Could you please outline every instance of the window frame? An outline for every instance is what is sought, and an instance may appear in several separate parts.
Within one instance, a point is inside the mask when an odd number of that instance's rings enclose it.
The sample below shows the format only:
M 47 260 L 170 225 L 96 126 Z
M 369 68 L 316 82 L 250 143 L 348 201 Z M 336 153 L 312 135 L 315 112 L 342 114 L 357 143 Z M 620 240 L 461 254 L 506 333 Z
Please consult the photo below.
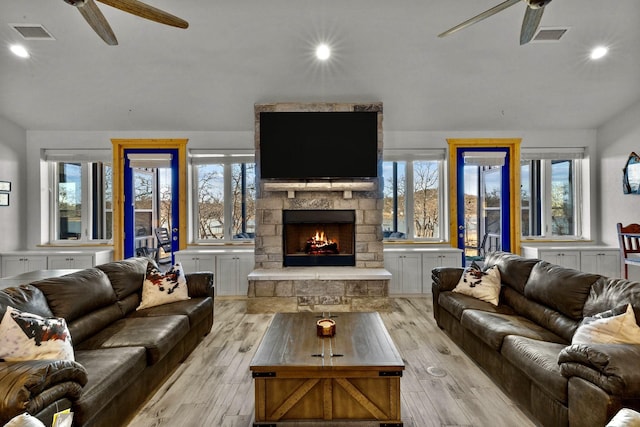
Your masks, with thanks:
M 523 150 L 520 166 L 521 171 L 525 162 L 529 164 L 529 225 L 530 235 L 521 235 L 521 240 L 548 240 L 552 241 L 573 240 L 583 240 L 585 236 L 583 220 L 584 210 L 583 180 L 587 178 L 583 176 L 585 158 L 584 154 L 585 148 L 563 149 L 551 149 Z M 574 224 L 572 234 L 558 235 L 553 235 L 552 188 L 552 163 L 559 161 L 571 161 L 571 191 L 573 195 L 573 214 Z M 536 235 L 530 234 L 538 230 L 535 225 L 539 225 L 540 234 Z M 539 215 L 539 224 L 535 220 L 536 215 Z M 521 209 L 520 219 L 522 222 L 522 215 L 523 209 Z M 539 199 L 538 206 L 535 199 Z M 536 214 L 532 215 L 535 209 Z M 539 162 L 536 166 L 534 162 Z
M 446 180 L 446 151 L 439 149 L 421 150 L 391 150 L 383 152 L 383 163 L 394 162 L 405 162 L 405 204 L 404 209 L 406 221 L 406 238 L 382 238 L 386 242 L 436 242 L 440 243 L 447 240 L 448 232 L 448 225 L 445 196 Z M 415 200 L 414 196 L 415 184 L 414 163 L 431 161 L 438 162 L 438 218 L 437 237 L 417 237 L 414 223 L 415 217 Z M 386 178 L 383 174 L 382 180 L 384 186 Z
M 95 221 L 99 221 L 105 236 L 113 236 L 113 230 L 106 230 L 108 212 L 113 213 L 113 200 L 111 200 L 112 208 L 107 210 L 107 201 L 105 195 L 105 188 L 107 176 L 106 168 L 111 167 L 111 152 L 104 150 L 88 150 L 45 149 L 42 156 L 48 172 L 47 176 L 49 193 L 48 209 L 44 212 L 48 213 L 47 221 L 49 225 L 49 231 L 48 236 L 49 244 L 61 246 L 73 246 L 91 244 L 109 244 L 113 242 L 112 237 L 95 239 L 88 237 L 94 235 Z M 59 163 L 80 164 L 81 194 L 81 235 L 80 239 L 59 239 L 59 230 L 60 209 L 58 204 L 59 200 Z M 92 165 L 99 165 L 99 176 L 94 176 Z M 100 192 L 98 199 L 93 195 L 94 189 Z M 95 208 L 102 210 L 98 215 L 94 215 Z M 109 185 L 113 189 L 113 182 Z M 111 190 L 111 197 L 113 197 L 113 190 Z M 111 223 L 113 227 L 113 217 Z
M 194 243 L 199 244 L 229 244 L 254 243 L 256 237 L 248 238 L 234 238 L 233 225 L 233 221 L 227 221 L 223 228 L 223 239 L 199 238 L 199 214 L 198 199 L 199 181 L 198 166 L 206 164 L 213 164 L 222 165 L 223 169 L 223 212 L 224 218 L 233 218 L 233 184 L 232 174 L 234 165 L 253 164 L 255 174 L 256 162 L 253 150 L 196 150 L 190 150 L 190 165 L 192 169 L 192 180 L 191 203 L 192 209 L 191 226 L 191 238 Z M 256 191 L 256 184 L 254 178 L 254 196 Z M 245 181 L 245 185 L 249 186 L 249 181 Z M 248 190 L 243 193 L 248 195 Z M 255 221 L 255 210 L 253 217 Z

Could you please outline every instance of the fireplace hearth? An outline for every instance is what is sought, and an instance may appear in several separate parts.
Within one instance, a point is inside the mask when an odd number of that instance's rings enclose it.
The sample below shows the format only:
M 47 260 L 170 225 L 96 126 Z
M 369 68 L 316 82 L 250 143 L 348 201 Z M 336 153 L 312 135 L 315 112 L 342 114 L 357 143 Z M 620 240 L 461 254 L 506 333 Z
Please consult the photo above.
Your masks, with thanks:
M 283 267 L 302 266 L 355 266 L 355 212 L 351 210 L 283 210 L 283 236 L 284 252 Z

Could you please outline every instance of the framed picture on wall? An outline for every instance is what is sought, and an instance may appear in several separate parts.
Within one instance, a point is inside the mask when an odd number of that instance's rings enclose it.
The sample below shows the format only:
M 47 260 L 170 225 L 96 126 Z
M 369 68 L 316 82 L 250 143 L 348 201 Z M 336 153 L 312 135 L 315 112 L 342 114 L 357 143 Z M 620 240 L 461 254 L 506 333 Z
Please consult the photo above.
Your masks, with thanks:
M 7 193 L 0 193 L 0 206 L 9 206 L 9 194 Z
M 0 192 L 10 192 L 11 190 L 11 182 L 7 181 L 0 181 Z

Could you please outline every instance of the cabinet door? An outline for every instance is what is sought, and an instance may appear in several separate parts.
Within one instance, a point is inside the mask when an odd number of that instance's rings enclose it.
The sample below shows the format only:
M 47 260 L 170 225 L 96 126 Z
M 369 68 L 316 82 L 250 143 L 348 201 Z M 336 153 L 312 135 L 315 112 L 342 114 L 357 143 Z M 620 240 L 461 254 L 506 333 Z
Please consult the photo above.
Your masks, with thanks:
M 255 258 L 253 254 L 238 255 L 239 267 L 239 274 L 237 288 L 238 295 L 246 296 L 248 293 L 248 276 L 253 270 L 255 266 Z
M 237 256 L 231 255 L 218 255 L 216 261 L 216 275 L 215 279 L 216 283 L 216 291 L 217 295 L 236 295 L 236 291 L 239 273 L 239 268 Z
M 20 256 L 2 256 L 2 276 L 5 277 L 14 276 L 25 272 L 25 264 L 24 257 Z
M 385 267 L 392 275 L 389 286 L 389 294 L 422 293 L 422 258 L 420 254 L 385 253 Z
M 89 268 L 93 267 L 93 255 L 49 255 L 47 258 L 47 269 L 82 269 Z
M 540 251 L 540 258 L 553 264 L 554 264 L 577 270 L 581 269 L 580 255 L 580 251 Z
M 24 257 L 25 262 L 24 271 L 26 272 L 38 270 L 47 270 L 47 256 L 39 256 L 35 255 L 37 256 L 32 256 Z
M 389 284 L 389 294 L 398 294 L 402 292 L 402 271 L 400 267 L 400 259 L 401 255 L 398 253 L 385 253 L 384 258 L 384 265 L 387 270 L 391 273 L 391 278 Z
M 439 256 L 440 262 L 440 266 L 445 267 L 462 267 L 462 255 L 459 253 L 445 253 L 440 255 Z
M 583 251 L 581 255 L 581 266 L 582 271 L 598 274 L 606 277 L 615 278 L 621 277 L 619 254 L 617 250 L 615 251 L 604 250 L 602 251 Z

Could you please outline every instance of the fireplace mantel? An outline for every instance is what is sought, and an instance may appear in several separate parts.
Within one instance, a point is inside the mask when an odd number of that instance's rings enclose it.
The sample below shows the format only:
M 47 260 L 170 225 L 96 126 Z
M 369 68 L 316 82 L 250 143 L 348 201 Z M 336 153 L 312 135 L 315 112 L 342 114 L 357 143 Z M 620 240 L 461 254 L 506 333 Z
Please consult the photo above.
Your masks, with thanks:
M 281 191 L 287 192 L 288 198 L 295 198 L 295 192 L 325 191 L 328 192 L 343 192 L 343 199 L 352 199 L 354 191 L 375 191 L 377 188 L 377 181 L 355 181 L 351 182 L 319 181 L 306 181 L 304 182 L 264 182 L 263 187 L 265 191 L 270 191 L 274 192 Z

